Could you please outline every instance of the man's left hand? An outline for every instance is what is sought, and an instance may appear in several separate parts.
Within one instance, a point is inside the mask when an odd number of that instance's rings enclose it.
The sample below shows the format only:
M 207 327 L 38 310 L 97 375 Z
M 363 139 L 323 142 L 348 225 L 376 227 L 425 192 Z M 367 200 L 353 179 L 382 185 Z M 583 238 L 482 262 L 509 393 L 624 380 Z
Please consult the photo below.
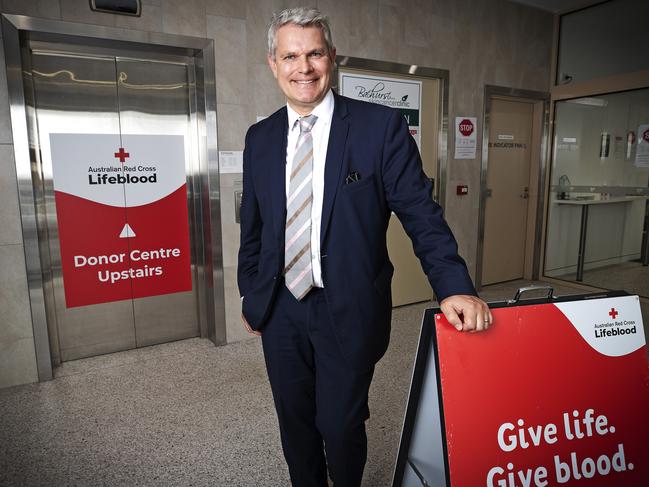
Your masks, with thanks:
M 476 296 L 468 295 L 456 295 L 445 298 L 440 304 L 440 308 L 449 322 L 459 331 L 482 331 L 488 329 L 493 322 L 493 317 L 486 303 Z

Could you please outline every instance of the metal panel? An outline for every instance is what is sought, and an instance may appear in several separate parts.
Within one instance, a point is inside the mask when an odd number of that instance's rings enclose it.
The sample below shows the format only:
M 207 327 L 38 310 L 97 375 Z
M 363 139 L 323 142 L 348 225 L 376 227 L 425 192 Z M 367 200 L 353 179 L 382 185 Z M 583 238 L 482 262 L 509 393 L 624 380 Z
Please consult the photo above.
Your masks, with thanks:
M 226 344 L 224 282 L 221 221 L 220 184 L 217 137 L 216 86 L 215 87 L 214 42 L 210 41 L 196 57 L 197 110 L 199 123 L 199 133 L 201 156 L 201 188 L 203 215 L 203 240 L 205 247 L 205 256 L 206 310 L 208 314 L 208 322 L 222 323 L 222 326 L 208 326 L 207 335 L 215 344 Z
M 185 159 L 190 235 L 195 235 L 195 215 L 192 196 L 193 179 L 198 170 L 197 148 L 191 145 L 196 128 L 190 125 L 190 86 L 188 82 L 188 71 L 192 66 L 165 62 L 132 60 L 118 57 L 115 64 L 118 82 L 118 98 L 121 134 L 179 135 L 184 137 Z M 137 347 L 192 337 L 199 335 L 196 289 L 196 252 L 192 244 L 191 260 L 192 264 L 192 291 L 135 299 L 133 303 L 135 318 Z M 159 225 L 164 227 L 165 222 L 160 220 Z
M 50 352 L 50 343 L 47 326 L 47 315 L 45 307 L 45 284 L 40 252 L 36 205 L 42 201 L 38 193 L 40 181 L 37 175 L 33 181 L 30 151 L 28 121 L 33 119 L 32 99 L 26 99 L 23 84 L 23 66 L 19 30 L 3 16 L 2 28 L 7 76 L 8 93 L 12 124 L 12 130 L 24 248 L 30 306 L 39 381 L 52 380 L 52 356 Z M 45 274 L 45 280 L 50 278 Z
M 42 162 L 42 176 L 45 199 L 44 212 L 47 224 L 49 254 L 53 288 L 54 308 L 56 316 L 60 350 L 60 357 L 62 361 L 133 348 L 136 344 L 133 311 L 130 301 L 123 301 L 70 308 L 66 306 L 64 291 L 56 207 L 54 196 L 52 159 L 50 148 L 50 133 L 94 133 L 115 134 L 115 147 L 119 147 L 119 126 L 114 62 L 112 58 L 100 58 L 32 53 L 32 76 L 35 93 L 38 140 Z M 127 252 L 127 242 L 124 242 L 124 252 Z

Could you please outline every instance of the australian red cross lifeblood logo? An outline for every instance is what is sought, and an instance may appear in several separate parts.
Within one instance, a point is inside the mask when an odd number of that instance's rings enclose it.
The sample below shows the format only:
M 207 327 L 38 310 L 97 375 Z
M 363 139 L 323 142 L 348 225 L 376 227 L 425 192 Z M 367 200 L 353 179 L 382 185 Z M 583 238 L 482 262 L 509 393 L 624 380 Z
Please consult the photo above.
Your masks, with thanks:
M 460 133 L 464 136 L 468 136 L 472 134 L 474 129 L 474 126 L 470 119 L 463 119 L 459 125 L 459 129 Z
M 59 134 L 50 134 L 50 141 L 59 238 L 66 306 L 70 308 L 107 302 L 190 291 L 192 284 L 185 162 L 184 137 L 178 135 Z
M 616 308 L 611 308 L 610 312 L 608 314 L 612 317 L 610 318 L 615 319 L 619 313 L 619 312 L 614 309 Z
M 130 157 L 130 155 L 127 151 L 126 153 L 124 147 L 120 147 L 118 152 L 114 153 L 114 156 L 119 159 L 121 163 L 125 163 L 126 158 Z

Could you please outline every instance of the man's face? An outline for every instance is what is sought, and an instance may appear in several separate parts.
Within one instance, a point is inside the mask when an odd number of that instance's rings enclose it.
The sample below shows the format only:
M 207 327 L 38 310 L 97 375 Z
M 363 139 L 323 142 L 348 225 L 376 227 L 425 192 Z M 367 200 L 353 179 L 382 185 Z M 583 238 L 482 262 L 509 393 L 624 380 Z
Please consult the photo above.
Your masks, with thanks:
M 333 68 L 335 59 L 335 50 L 328 52 L 327 46 L 321 30 L 316 27 L 303 27 L 293 24 L 287 24 L 278 29 L 275 59 L 269 56 L 268 61 L 280 88 L 286 96 L 289 105 L 300 115 L 307 115 L 324 98 L 331 86 Z

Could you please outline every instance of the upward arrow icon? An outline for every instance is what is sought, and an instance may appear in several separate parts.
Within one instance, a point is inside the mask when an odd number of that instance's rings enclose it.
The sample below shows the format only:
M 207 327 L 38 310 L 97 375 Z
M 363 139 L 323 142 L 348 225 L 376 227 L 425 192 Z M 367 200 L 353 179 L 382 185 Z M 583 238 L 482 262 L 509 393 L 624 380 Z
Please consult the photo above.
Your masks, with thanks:
M 128 223 L 126 223 L 123 228 L 119 236 L 119 238 L 131 238 L 136 236 L 135 232 L 131 228 Z

